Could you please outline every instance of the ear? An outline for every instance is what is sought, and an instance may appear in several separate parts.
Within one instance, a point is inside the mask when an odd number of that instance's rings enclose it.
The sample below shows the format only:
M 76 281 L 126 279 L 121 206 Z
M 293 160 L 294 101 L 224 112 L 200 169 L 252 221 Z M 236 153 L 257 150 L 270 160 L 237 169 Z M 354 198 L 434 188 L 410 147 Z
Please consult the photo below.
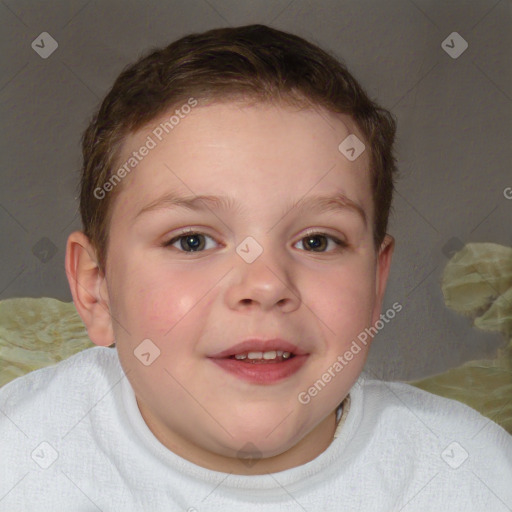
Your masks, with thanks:
M 112 325 L 109 300 L 105 277 L 98 264 L 95 251 L 88 237 L 82 231 L 75 231 L 69 235 L 66 248 L 65 268 L 75 306 L 87 329 L 88 334 L 92 342 L 101 346 L 109 346 L 115 342 Z
M 376 300 L 373 314 L 372 325 L 380 318 L 382 304 L 385 292 L 391 264 L 392 256 L 395 245 L 395 239 L 390 235 L 386 234 L 382 243 L 381 244 L 377 257 L 376 280 Z

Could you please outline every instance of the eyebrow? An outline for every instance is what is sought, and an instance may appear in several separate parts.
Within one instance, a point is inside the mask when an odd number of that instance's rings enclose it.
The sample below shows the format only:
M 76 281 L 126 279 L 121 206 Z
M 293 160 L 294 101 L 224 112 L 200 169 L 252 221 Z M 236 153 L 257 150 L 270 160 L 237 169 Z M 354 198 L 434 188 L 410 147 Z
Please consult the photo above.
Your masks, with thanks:
M 135 220 L 146 213 L 163 209 L 176 209 L 180 208 L 194 211 L 217 210 L 231 211 L 230 212 L 243 210 L 243 205 L 236 202 L 233 198 L 226 196 L 205 195 L 183 196 L 179 196 L 171 192 L 163 195 L 142 208 L 135 216 Z M 320 213 L 353 211 L 358 214 L 361 218 L 366 228 L 367 226 L 367 218 L 365 210 L 359 204 L 340 192 L 332 195 L 314 195 L 302 198 L 284 208 L 281 217 L 286 216 L 294 207 L 300 211 L 308 210 Z

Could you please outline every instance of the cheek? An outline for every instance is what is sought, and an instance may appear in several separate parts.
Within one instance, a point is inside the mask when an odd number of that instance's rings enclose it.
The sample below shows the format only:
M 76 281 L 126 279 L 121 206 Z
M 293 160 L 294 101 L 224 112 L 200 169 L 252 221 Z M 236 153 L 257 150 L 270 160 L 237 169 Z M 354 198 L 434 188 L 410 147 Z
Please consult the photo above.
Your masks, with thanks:
M 199 303 L 204 304 L 204 298 L 218 278 L 214 276 L 210 279 L 202 272 L 194 271 L 192 264 L 186 269 L 177 270 L 175 266 L 171 267 L 162 264 L 140 265 L 135 261 L 131 261 L 125 266 L 123 271 L 118 273 L 117 277 L 119 284 L 117 289 L 122 291 L 118 294 L 119 315 L 127 324 L 127 329 L 130 333 L 132 338 L 148 337 L 163 340 L 167 339 L 181 330 L 193 320 L 197 321 L 196 312 L 200 310 Z
M 360 261 L 353 265 L 340 266 L 327 274 L 321 279 L 310 279 L 308 287 L 312 291 L 310 295 L 313 307 L 310 307 L 314 312 L 328 327 L 329 337 L 335 336 L 339 339 L 348 339 L 357 334 L 371 322 L 373 308 L 375 300 L 375 286 L 372 266 Z

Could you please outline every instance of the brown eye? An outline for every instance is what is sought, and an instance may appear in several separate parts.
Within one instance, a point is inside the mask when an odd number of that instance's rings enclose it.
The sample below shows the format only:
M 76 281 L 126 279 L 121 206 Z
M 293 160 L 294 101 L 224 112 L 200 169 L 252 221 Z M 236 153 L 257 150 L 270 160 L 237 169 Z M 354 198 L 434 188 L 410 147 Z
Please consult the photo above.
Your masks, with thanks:
M 343 249 L 348 245 L 337 238 L 321 233 L 312 233 L 301 239 L 299 243 L 303 243 L 306 248 L 307 246 L 306 251 L 311 252 L 334 252 L 325 250 L 329 245 L 329 240 L 334 242 L 335 246 L 334 251 Z
M 181 252 L 200 252 L 204 250 L 206 245 L 205 238 L 213 239 L 207 235 L 201 233 L 191 232 L 187 232 L 186 234 L 180 235 L 172 239 L 164 244 L 165 247 L 172 246 L 177 243 L 179 243 L 179 247 L 175 247 Z
M 323 252 L 327 246 L 326 237 L 321 235 L 316 235 L 312 236 L 309 236 L 303 239 L 305 242 L 306 246 L 317 252 Z

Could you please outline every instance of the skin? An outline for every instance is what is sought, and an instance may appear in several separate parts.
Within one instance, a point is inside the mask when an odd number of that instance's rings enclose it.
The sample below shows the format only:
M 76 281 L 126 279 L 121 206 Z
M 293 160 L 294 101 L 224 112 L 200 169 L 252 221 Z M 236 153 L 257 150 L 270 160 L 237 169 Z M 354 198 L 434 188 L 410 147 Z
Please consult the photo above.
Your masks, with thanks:
M 104 347 L 116 342 L 119 358 L 133 388 L 143 418 L 157 439 L 176 454 L 202 467 L 229 473 L 252 475 L 285 470 L 309 462 L 330 446 L 335 430 L 335 410 L 359 376 L 367 356 L 369 343 L 306 406 L 298 401 L 298 395 L 313 385 L 363 330 L 379 318 L 395 240 L 388 235 L 379 249 L 374 246 L 372 224 L 374 212 L 369 177 L 369 157 L 367 149 L 352 163 L 339 152 L 338 145 L 351 133 L 364 138 L 350 118 L 316 109 L 301 109 L 267 104 L 217 103 L 195 107 L 137 166 L 118 186 L 123 187 L 113 207 L 105 272 L 99 270 L 93 246 L 81 231 L 70 234 L 67 245 L 66 270 L 75 304 L 93 342 Z M 306 364 L 294 375 L 274 384 L 255 384 L 240 380 L 215 365 L 208 357 L 250 337 L 287 339 L 309 352 Z M 162 208 L 136 216 L 139 211 L 167 191 L 185 195 L 228 195 L 240 205 L 231 211 L 210 209 L 195 211 Z M 349 208 L 337 213 L 285 208 L 305 196 L 328 194 L 339 190 L 363 209 L 367 222 Z M 125 139 L 120 163 L 143 145 L 152 129 L 170 116 L 166 115 Z M 160 349 L 160 356 L 146 367 L 133 354 L 137 346 L 148 337 Z M 234 250 L 249 235 L 263 248 L 263 253 L 249 265 Z M 187 226 L 207 236 L 194 239 L 204 250 L 193 252 L 184 238 L 164 247 Z M 258 462 L 250 467 L 236 454 L 250 442 Z M 319 248 L 308 243 L 307 230 L 327 234 L 315 239 Z M 346 241 L 347 247 L 338 247 L 330 236 Z

